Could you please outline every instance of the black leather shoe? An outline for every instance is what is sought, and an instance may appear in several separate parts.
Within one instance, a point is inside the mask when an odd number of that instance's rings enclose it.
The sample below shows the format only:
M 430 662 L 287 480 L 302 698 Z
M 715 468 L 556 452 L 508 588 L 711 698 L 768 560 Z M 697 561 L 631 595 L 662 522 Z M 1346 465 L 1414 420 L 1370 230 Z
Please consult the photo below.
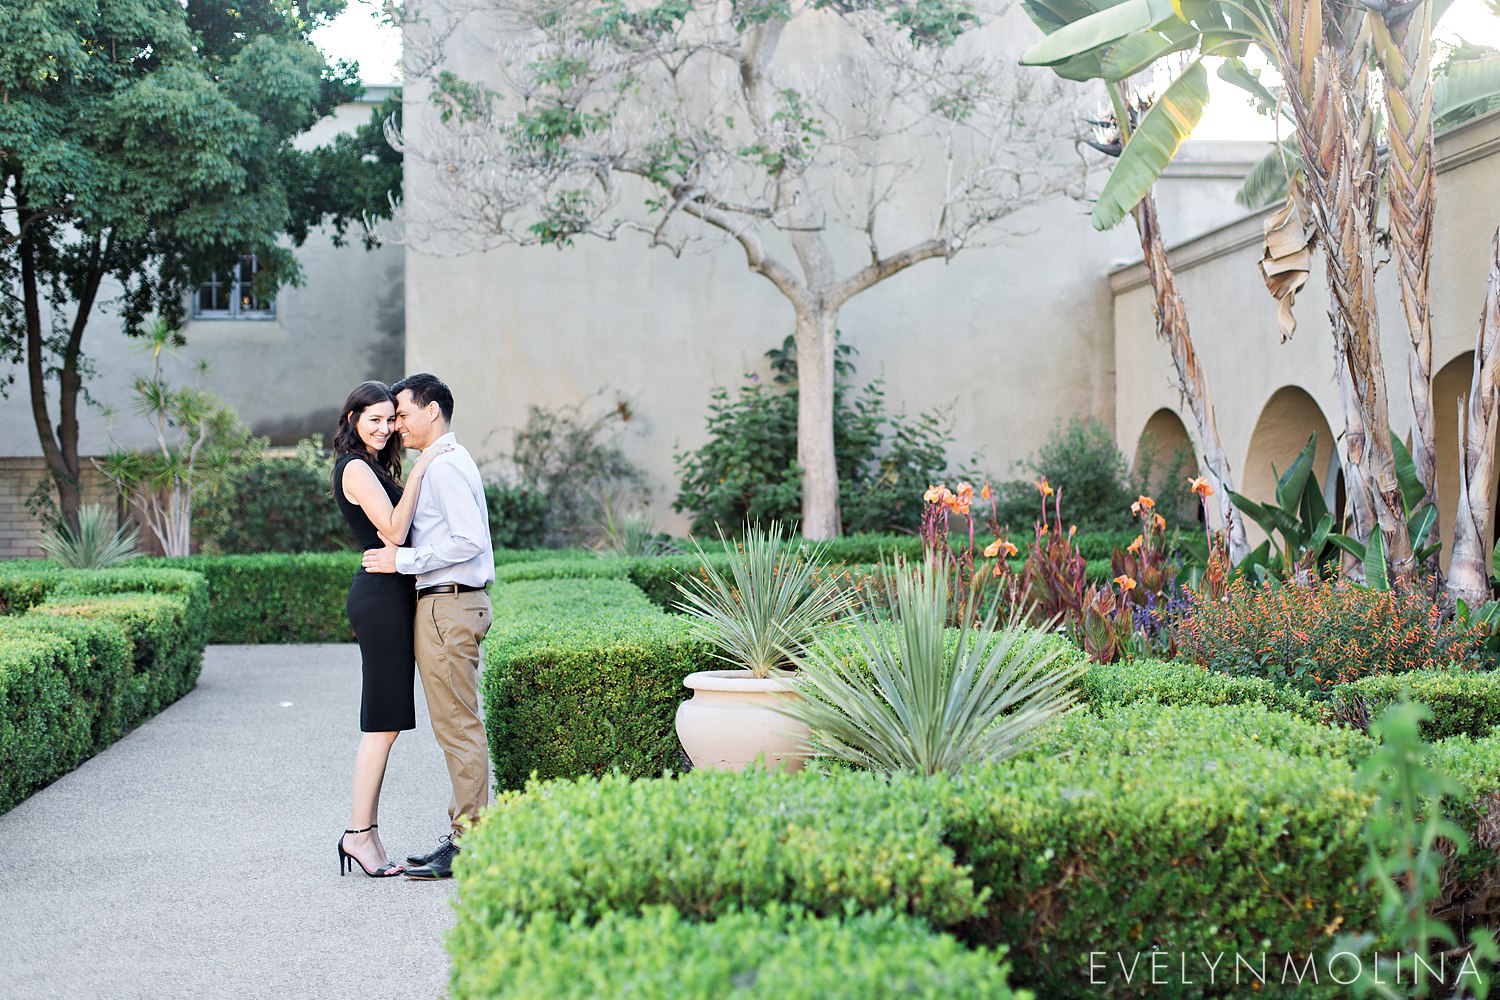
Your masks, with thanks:
M 407 857 L 407 864 L 414 866 L 424 866 L 429 864 L 433 861 L 449 847 L 451 842 L 451 835 L 446 835 L 440 838 L 438 846 L 432 851 L 425 854 L 414 854 Z
M 452 878 L 452 862 L 461 849 L 449 840 L 426 864 L 405 870 L 406 877 L 417 880 L 439 880 Z

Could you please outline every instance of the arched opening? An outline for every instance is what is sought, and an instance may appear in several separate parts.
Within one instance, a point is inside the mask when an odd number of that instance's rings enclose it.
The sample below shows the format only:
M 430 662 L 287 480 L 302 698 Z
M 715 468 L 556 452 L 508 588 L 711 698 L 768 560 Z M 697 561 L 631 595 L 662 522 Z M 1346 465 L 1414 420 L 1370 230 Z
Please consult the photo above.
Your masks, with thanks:
M 1340 492 L 1342 483 L 1332 431 L 1316 401 L 1302 388 L 1287 386 L 1276 391 L 1265 404 L 1252 434 L 1247 456 L 1242 468 L 1240 493 L 1255 502 L 1274 501 L 1277 481 L 1306 445 L 1310 435 L 1317 434 L 1314 471 L 1329 507 L 1337 516 L 1342 508 Z M 1247 532 L 1251 546 L 1265 540 L 1265 534 L 1254 522 L 1247 519 Z
M 1199 474 L 1199 464 L 1186 428 L 1181 418 L 1172 409 L 1162 408 L 1155 412 L 1146 423 L 1137 442 L 1132 471 L 1137 482 L 1162 505 L 1171 504 L 1171 509 L 1187 521 L 1201 521 L 1203 516 L 1202 506 L 1193 499 L 1186 489 L 1186 478 Z
M 1443 547 L 1440 554 L 1441 567 L 1446 571 L 1452 546 L 1454 525 L 1458 504 L 1461 457 L 1459 435 L 1459 407 L 1467 397 L 1471 385 L 1474 354 L 1470 351 L 1458 355 L 1436 372 L 1433 381 L 1432 403 L 1434 410 L 1436 473 L 1440 521 L 1439 528 Z M 1492 536 L 1488 541 L 1492 547 L 1495 543 L 1500 517 L 1492 518 Z M 1497 480 L 1492 480 L 1490 487 L 1492 510 L 1497 496 Z M 1500 480 L 1499 467 L 1496 479 Z

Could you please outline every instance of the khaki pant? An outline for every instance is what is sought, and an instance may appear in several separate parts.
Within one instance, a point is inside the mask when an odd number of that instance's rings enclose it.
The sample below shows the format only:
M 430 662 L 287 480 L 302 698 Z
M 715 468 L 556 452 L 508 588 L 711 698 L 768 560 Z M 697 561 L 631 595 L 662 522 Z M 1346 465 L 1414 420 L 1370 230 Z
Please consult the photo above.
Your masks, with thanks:
M 453 830 L 460 833 L 475 822 L 489 800 L 489 766 L 484 728 L 479 706 L 478 679 L 481 667 L 480 644 L 491 626 L 491 601 L 484 591 L 424 596 L 417 603 L 414 646 L 416 658 L 436 739 L 444 754 L 452 786 L 449 814 Z

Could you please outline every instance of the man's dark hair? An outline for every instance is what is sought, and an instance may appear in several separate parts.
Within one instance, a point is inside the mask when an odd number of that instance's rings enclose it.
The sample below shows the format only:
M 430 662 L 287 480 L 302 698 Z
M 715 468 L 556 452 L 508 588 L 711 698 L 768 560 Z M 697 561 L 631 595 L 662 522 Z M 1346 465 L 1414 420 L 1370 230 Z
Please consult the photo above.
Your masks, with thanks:
M 409 391 L 415 404 L 420 407 L 424 407 L 433 402 L 437 402 L 444 420 L 451 423 L 454 404 L 451 391 L 445 383 L 431 374 L 423 372 L 407 376 L 393 384 L 390 389 L 393 396 L 397 396 L 403 391 Z

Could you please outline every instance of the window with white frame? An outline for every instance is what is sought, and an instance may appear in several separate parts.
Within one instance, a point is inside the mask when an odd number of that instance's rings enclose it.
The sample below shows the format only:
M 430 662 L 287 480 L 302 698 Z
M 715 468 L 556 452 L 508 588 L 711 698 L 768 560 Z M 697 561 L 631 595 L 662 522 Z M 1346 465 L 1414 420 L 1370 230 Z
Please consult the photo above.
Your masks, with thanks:
M 275 299 L 262 299 L 255 294 L 253 280 L 260 267 L 255 254 L 243 255 L 228 271 L 215 271 L 207 282 L 200 285 L 194 299 L 193 319 L 271 320 L 275 318 Z

